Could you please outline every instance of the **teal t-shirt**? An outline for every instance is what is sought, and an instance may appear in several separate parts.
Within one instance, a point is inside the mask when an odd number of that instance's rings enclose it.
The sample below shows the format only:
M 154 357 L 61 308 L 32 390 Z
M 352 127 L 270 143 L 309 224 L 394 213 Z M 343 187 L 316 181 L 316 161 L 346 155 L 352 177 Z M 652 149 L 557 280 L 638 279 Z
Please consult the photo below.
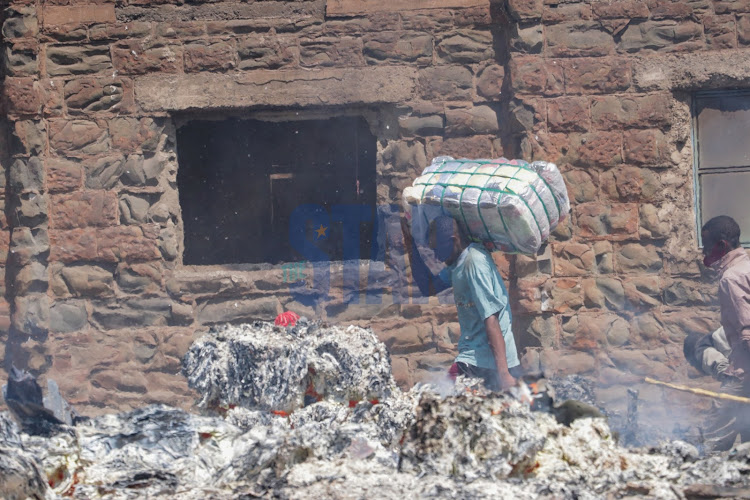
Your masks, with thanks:
M 441 272 L 441 278 L 452 284 L 461 332 L 458 345 L 459 353 L 455 361 L 487 369 L 497 370 L 495 360 L 487 336 L 483 320 L 497 313 L 506 348 L 506 357 L 508 368 L 512 368 L 520 364 L 511 325 L 512 320 L 507 290 L 490 254 L 485 248 L 473 242 L 461 254 L 455 264 Z

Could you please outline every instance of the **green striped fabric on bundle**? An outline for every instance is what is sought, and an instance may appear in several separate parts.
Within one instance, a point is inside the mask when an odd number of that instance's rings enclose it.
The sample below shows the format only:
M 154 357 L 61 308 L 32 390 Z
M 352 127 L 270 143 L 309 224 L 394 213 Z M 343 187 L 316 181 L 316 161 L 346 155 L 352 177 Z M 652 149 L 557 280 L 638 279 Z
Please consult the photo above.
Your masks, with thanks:
M 413 207 L 412 213 L 424 218 L 435 214 L 429 207 L 440 208 L 440 213 L 449 215 L 456 219 L 473 241 L 482 241 L 506 252 L 531 254 L 536 253 L 555 228 L 569 213 L 570 205 L 564 181 L 555 164 L 541 161 L 530 163 L 520 160 L 508 160 L 504 158 L 489 160 L 454 159 L 450 157 L 437 157 L 403 194 L 404 201 Z

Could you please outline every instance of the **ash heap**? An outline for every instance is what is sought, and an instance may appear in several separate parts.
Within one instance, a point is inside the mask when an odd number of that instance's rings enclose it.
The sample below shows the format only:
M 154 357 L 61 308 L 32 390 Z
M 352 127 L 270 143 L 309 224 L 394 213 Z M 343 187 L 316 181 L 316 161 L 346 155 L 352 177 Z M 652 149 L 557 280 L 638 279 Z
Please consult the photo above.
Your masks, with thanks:
M 506 394 L 481 394 L 460 380 L 447 396 L 431 386 L 419 386 L 404 394 L 394 383 L 386 348 L 369 329 L 328 327 L 301 321 L 294 327 L 282 328 L 267 323 L 217 327 L 193 344 L 184 360 L 184 372 L 192 386 L 201 394 L 201 416 L 162 405 L 80 421 L 76 425 L 57 424 L 43 433 L 23 433 L 8 413 L 0 414 L 0 496 L 8 500 L 65 498 L 96 499 L 176 498 L 185 499 L 294 498 L 477 498 L 700 498 L 720 496 L 747 496 L 750 490 L 750 447 L 741 446 L 720 455 L 701 457 L 694 446 L 677 440 L 652 448 L 625 448 L 618 445 L 604 418 L 583 418 L 563 426 L 549 413 L 530 411 L 528 405 Z

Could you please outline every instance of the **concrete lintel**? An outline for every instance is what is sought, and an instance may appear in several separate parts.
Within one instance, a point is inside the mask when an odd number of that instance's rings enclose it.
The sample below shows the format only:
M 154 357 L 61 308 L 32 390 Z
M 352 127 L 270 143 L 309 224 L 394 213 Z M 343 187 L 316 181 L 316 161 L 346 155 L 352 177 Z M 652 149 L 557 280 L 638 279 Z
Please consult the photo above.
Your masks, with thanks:
M 641 56 L 635 59 L 633 70 L 633 78 L 636 85 L 640 90 L 681 90 L 688 91 L 718 89 L 725 88 L 737 85 L 746 86 L 750 81 L 750 54 L 746 51 L 727 50 L 723 51 L 701 52 L 678 54 Z
M 373 0 L 327 0 L 326 5 L 326 15 L 330 17 L 342 17 L 381 12 L 391 12 L 411 10 L 432 9 L 439 8 L 446 9 L 476 7 L 489 7 L 489 0 L 397 0 L 393 1 Z
M 135 82 L 136 101 L 146 111 L 167 111 L 223 109 L 229 108 L 335 106 L 340 105 L 397 103 L 409 100 L 416 89 L 416 72 L 412 67 L 383 67 L 342 69 L 297 70 L 263 70 L 231 75 L 213 74 L 149 75 L 137 78 Z

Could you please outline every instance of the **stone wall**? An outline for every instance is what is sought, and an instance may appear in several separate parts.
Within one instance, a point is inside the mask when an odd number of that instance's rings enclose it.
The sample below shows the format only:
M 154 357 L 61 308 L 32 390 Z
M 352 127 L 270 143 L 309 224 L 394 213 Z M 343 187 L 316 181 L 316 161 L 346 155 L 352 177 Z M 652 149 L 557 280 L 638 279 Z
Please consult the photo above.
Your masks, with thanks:
M 188 405 L 193 399 L 179 373 L 180 358 L 193 338 L 215 322 L 271 319 L 285 308 L 329 322 L 370 324 L 391 350 L 397 379 L 406 386 L 444 371 L 454 356 L 458 327 L 453 306 L 393 296 L 387 282 L 378 305 L 344 300 L 341 265 L 334 265 L 331 298 L 314 308 L 295 302 L 280 268 L 266 265 L 184 266 L 181 213 L 177 188 L 176 128 L 190 117 L 328 115 L 355 113 L 366 117 L 377 140 L 377 194 L 381 206 L 399 202 L 401 191 L 435 155 L 555 160 L 566 174 L 574 212 L 537 258 L 495 255 L 512 293 L 516 335 L 528 366 L 598 377 L 614 399 L 643 374 L 669 379 L 686 375 L 680 348 L 685 332 L 710 330 L 717 323 L 714 287 L 698 266 L 693 205 L 689 99 L 691 90 L 747 85 L 748 2 L 575 2 L 467 0 L 356 2 L 350 0 L 158 2 L 131 0 L 81 2 L 16 0 L 4 10 L 3 38 L 5 139 L 0 155 L 5 172 L 5 211 L 0 226 L 0 264 L 7 262 L 0 312 L 6 360 L 57 380 L 67 398 L 82 409 L 128 408 L 149 400 Z M 364 263 L 361 285 L 378 288 L 369 281 L 378 265 Z M 391 259 L 398 258 L 400 227 L 395 227 Z

